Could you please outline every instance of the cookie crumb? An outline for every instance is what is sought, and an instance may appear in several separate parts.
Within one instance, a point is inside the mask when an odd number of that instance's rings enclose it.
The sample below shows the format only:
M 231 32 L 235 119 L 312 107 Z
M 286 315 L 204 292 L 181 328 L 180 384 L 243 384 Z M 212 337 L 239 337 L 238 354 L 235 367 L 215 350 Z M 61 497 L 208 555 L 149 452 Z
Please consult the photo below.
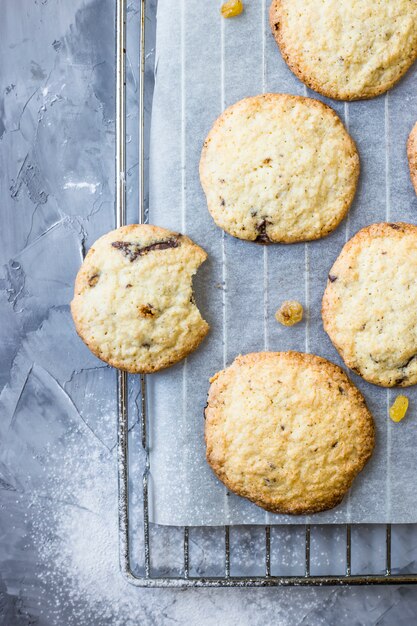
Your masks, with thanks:
M 220 10 L 223 17 L 228 18 L 234 17 L 240 15 L 243 11 L 244 7 L 241 0 L 229 0 L 222 5 Z
M 303 306 L 297 301 L 284 301 L 281 306 L 277 311 L 275 315 L 276 320 L 285 326 L 292 326 L 298 323 L 302 320 L 303 316 Z
M 406 414 L 408 409 L 409 401 L 407 397 L 403 395 L 399 395 L 395 400 L 389 411 L 390 418 L 395 422 L 400 422 L 404 418 Z

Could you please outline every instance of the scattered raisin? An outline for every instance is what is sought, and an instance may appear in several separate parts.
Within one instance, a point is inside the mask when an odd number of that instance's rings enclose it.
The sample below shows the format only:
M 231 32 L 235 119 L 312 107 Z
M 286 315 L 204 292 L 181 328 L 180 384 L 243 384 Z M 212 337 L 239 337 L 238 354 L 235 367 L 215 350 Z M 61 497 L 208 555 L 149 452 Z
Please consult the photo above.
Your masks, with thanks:
M 332 283 L 336 281 L 338 277 L 334 275 L 330 274 L 328 276 L 329 281 Z
M 408 408 L 409 402 L 407 396 L 399 395 L 395 400 L 389 411 L 390 418 L 395 422 L 400 422 L 405 416 Z
M 281 306 L 277 311 L 275 315 L 276 320 L 285 326 L 292 326 L 298 323 L 302 320 L 303 316 L 303 308 L 300 302 L 294 301 L 284 301 Z
M 221 6 L 221 15 L 226 18 L 234 17 L 240 15 L 243 11 L 243 5 L 242 0 L 229 0 Z

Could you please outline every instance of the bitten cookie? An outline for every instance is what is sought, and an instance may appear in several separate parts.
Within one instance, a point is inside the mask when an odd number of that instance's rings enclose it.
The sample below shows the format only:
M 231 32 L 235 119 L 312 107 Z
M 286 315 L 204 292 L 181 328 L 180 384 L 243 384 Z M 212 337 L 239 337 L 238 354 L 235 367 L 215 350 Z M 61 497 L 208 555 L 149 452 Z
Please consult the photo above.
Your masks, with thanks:
M 310 88 L 332 98 L 347 100 L 371 98 L 388 91 L 405 73 L 417 57 L 417 2 L 413 0 L 319 0 L 273 0 L 270 9 L 270 22 L 273 34 L 284 58 L 291 70 Z
M 237 357 L 231 366 L 215 375 L 211 380 L 206 411 L 205 433 L 208 462 L 219 479 L 232 491 L 275 513 L 309 514 L 329 509 L 340 503 L 355 478 L 370 458 L 374 445 L 374 429 L 373 420 L 360 393 L 340 368 L 324 359 L 313 355 L 294 352 L 262 352 Z
M 328 283 L 323 297 L 322 312 L 324 328 L 348 367 L 368 381 L 385 387 L 414 385 L 417 380 L 417 227 L 411 224 L 399 223 L 382 223 L 371 225 L 359 231 L 343 248 L 329 274 Z
M 205 251 L 191 241 L 188 237 L 152 225 L 129 225 L 110 232 L 96 241 L 88 253 L 77 275 L 71 309 L 77 332 L 94 354 L 112 366 L 134 373 L 148 373 L 170 366 L 186 356 L 198 346 L 209 330 L 207 322 L 203 320 L 194 302 L 192 288 L 192 277 L 207 257 Z
M 200 179 L 207 198 L 208 209 L 217 225 L 235 237 L 261 243 L 306 241 L 323 237 L 336 228 L 347 212 L 355 194 L 359 172 L 359 159 L 355 145 L 335 112 L 323 103 L 313 99 L 280 94 L 264 94 L 242 100 L 231 106 L 218 119 L 205 140 L 200 163 Z
M 407 147 L 407 153 L 409 165 L 411 180 L 414 187 L 416 194 L 417 192 L 417 122 L 413 128 L 408 138 Z

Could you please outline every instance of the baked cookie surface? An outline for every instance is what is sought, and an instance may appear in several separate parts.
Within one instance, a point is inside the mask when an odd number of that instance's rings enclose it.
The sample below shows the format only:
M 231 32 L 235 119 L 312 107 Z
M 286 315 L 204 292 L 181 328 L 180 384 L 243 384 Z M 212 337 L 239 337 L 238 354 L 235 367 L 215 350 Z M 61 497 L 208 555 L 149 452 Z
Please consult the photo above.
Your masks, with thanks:
M 407 153 L 411 180 L 416 193 L 417 193 L 417 121 L 408 137 L 407 148 Z
M 417 3 L 413 0 L 319 0 L 273 0 L 270 9 L 270 25 L 283 57 L 294 74 L 312 89 L 332 98 L 350 100 L 374 97 L 390 89 L 405 73 L 417 57 Z
M 386 387 L 399 386 L 405 387 L 417 383 L 417 227 L 411 224 L 399 223 L 379 223 L 363 228 L 345 245 L 329 273 L 328 283 L 323 297 L 322 312 L 324 328 L 348 367 L 370 382 Z
M 355 194 L 359 172 L 359 159 L 355 145 L 335 112 L 318 100 L 282 94 L 264 94 L 246 98 L 229 107 L 216 121 L 204 144 L 200 164 L 200 179 L 207 198 L 208 209 L 217 225 L 235 237 L 261 243 L 283 242 L 287 243 L 317 239 L 334 230 L 346 214 Z
M 331 508 L 340 503 L 355 477 L 362 470 L 372 453 L 374 442 L 374 429 L 373 420 L 360 393 L 340 368 L 326 360 L 316 356 L 294 352 L 264 352 L 238 356 L 231 366 L 215 375 L 211 380 L 206 411 L 205 433 L 208 462 L 219 479 L 233 492 L 250 500 L 269 511 L 292 514 L 310 514 Z
M 154 226 L 142 224 L 125 226 L 108 233 L 96 241 L 88 253 L 77 275 L 71 309 L 77 332 L 94 354 L 112 366 L 134 373 L 148 373 L 170 366 L 183 358 L 198 346 L 209 330 L 209 326 L 202 318 L 194 302 L 192 288 L 192 277 L 207 257 L 206 252 L 185 236 Z

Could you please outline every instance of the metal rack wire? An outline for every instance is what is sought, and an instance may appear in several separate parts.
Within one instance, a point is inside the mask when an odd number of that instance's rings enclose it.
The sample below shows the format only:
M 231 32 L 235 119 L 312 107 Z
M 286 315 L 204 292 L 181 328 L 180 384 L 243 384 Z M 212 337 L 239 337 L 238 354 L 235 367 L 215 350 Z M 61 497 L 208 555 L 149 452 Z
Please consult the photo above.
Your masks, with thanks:
M 119 530 L 120 564 L 122 572 L 130 584 L 143 587 L 249 587 L 345 585 L 394 584 L 408 584 L 417 583 L 417 574 L 392 574 L 391 556 L 392 532 L 390 523 L 385 526 L 385 572 L 356 575 L 352 574 L 352 524 L 345 525 L 345 565 L 343 574 L 333 575 L 311 575 L 311 526 L 306 524 L 304 532 L 304 575 L 272 575 L 273 551 L 271 545 L 271 526 L 263 526 L 264 540 L 264 574 L 253 576 L 236 576 L 231 574 L 232 555 L 230 527 L 225 525 L 223 533 L 224 549 L 222 560 L 223 576 L 194 576 L 190 574 L 190 539 L 193 529 L 186 526 L 181 529 L 183 560 L 180 574 L 176 576 L 164 576 L 151 566 L 151 529 L 149 519 L 149 464 L 147 423 L 148 419 L 147 404 L 146 377 L 140 376 L 140 414 L 141 444 L 144 455 L 144 469 L 142 479 L 142 496 L 143 500 L 142 519 L 136 521 L 143 528 L 143 575 L 139 575 L 133 570 L 131 555 L 132 545 L 129 527 L 129 454 L 128 419 L 128 379 L 126 373 L 118 372 L 118 452 L 119 474 Z M 116 227 L 126 224 L 126 20 L 127 0 L 117 0 L 116 5 Z M 144 183 L 144 91 L 146 16 L 147 0 L 140 0 L 139 112 L 139 222 L 145 222 Z

